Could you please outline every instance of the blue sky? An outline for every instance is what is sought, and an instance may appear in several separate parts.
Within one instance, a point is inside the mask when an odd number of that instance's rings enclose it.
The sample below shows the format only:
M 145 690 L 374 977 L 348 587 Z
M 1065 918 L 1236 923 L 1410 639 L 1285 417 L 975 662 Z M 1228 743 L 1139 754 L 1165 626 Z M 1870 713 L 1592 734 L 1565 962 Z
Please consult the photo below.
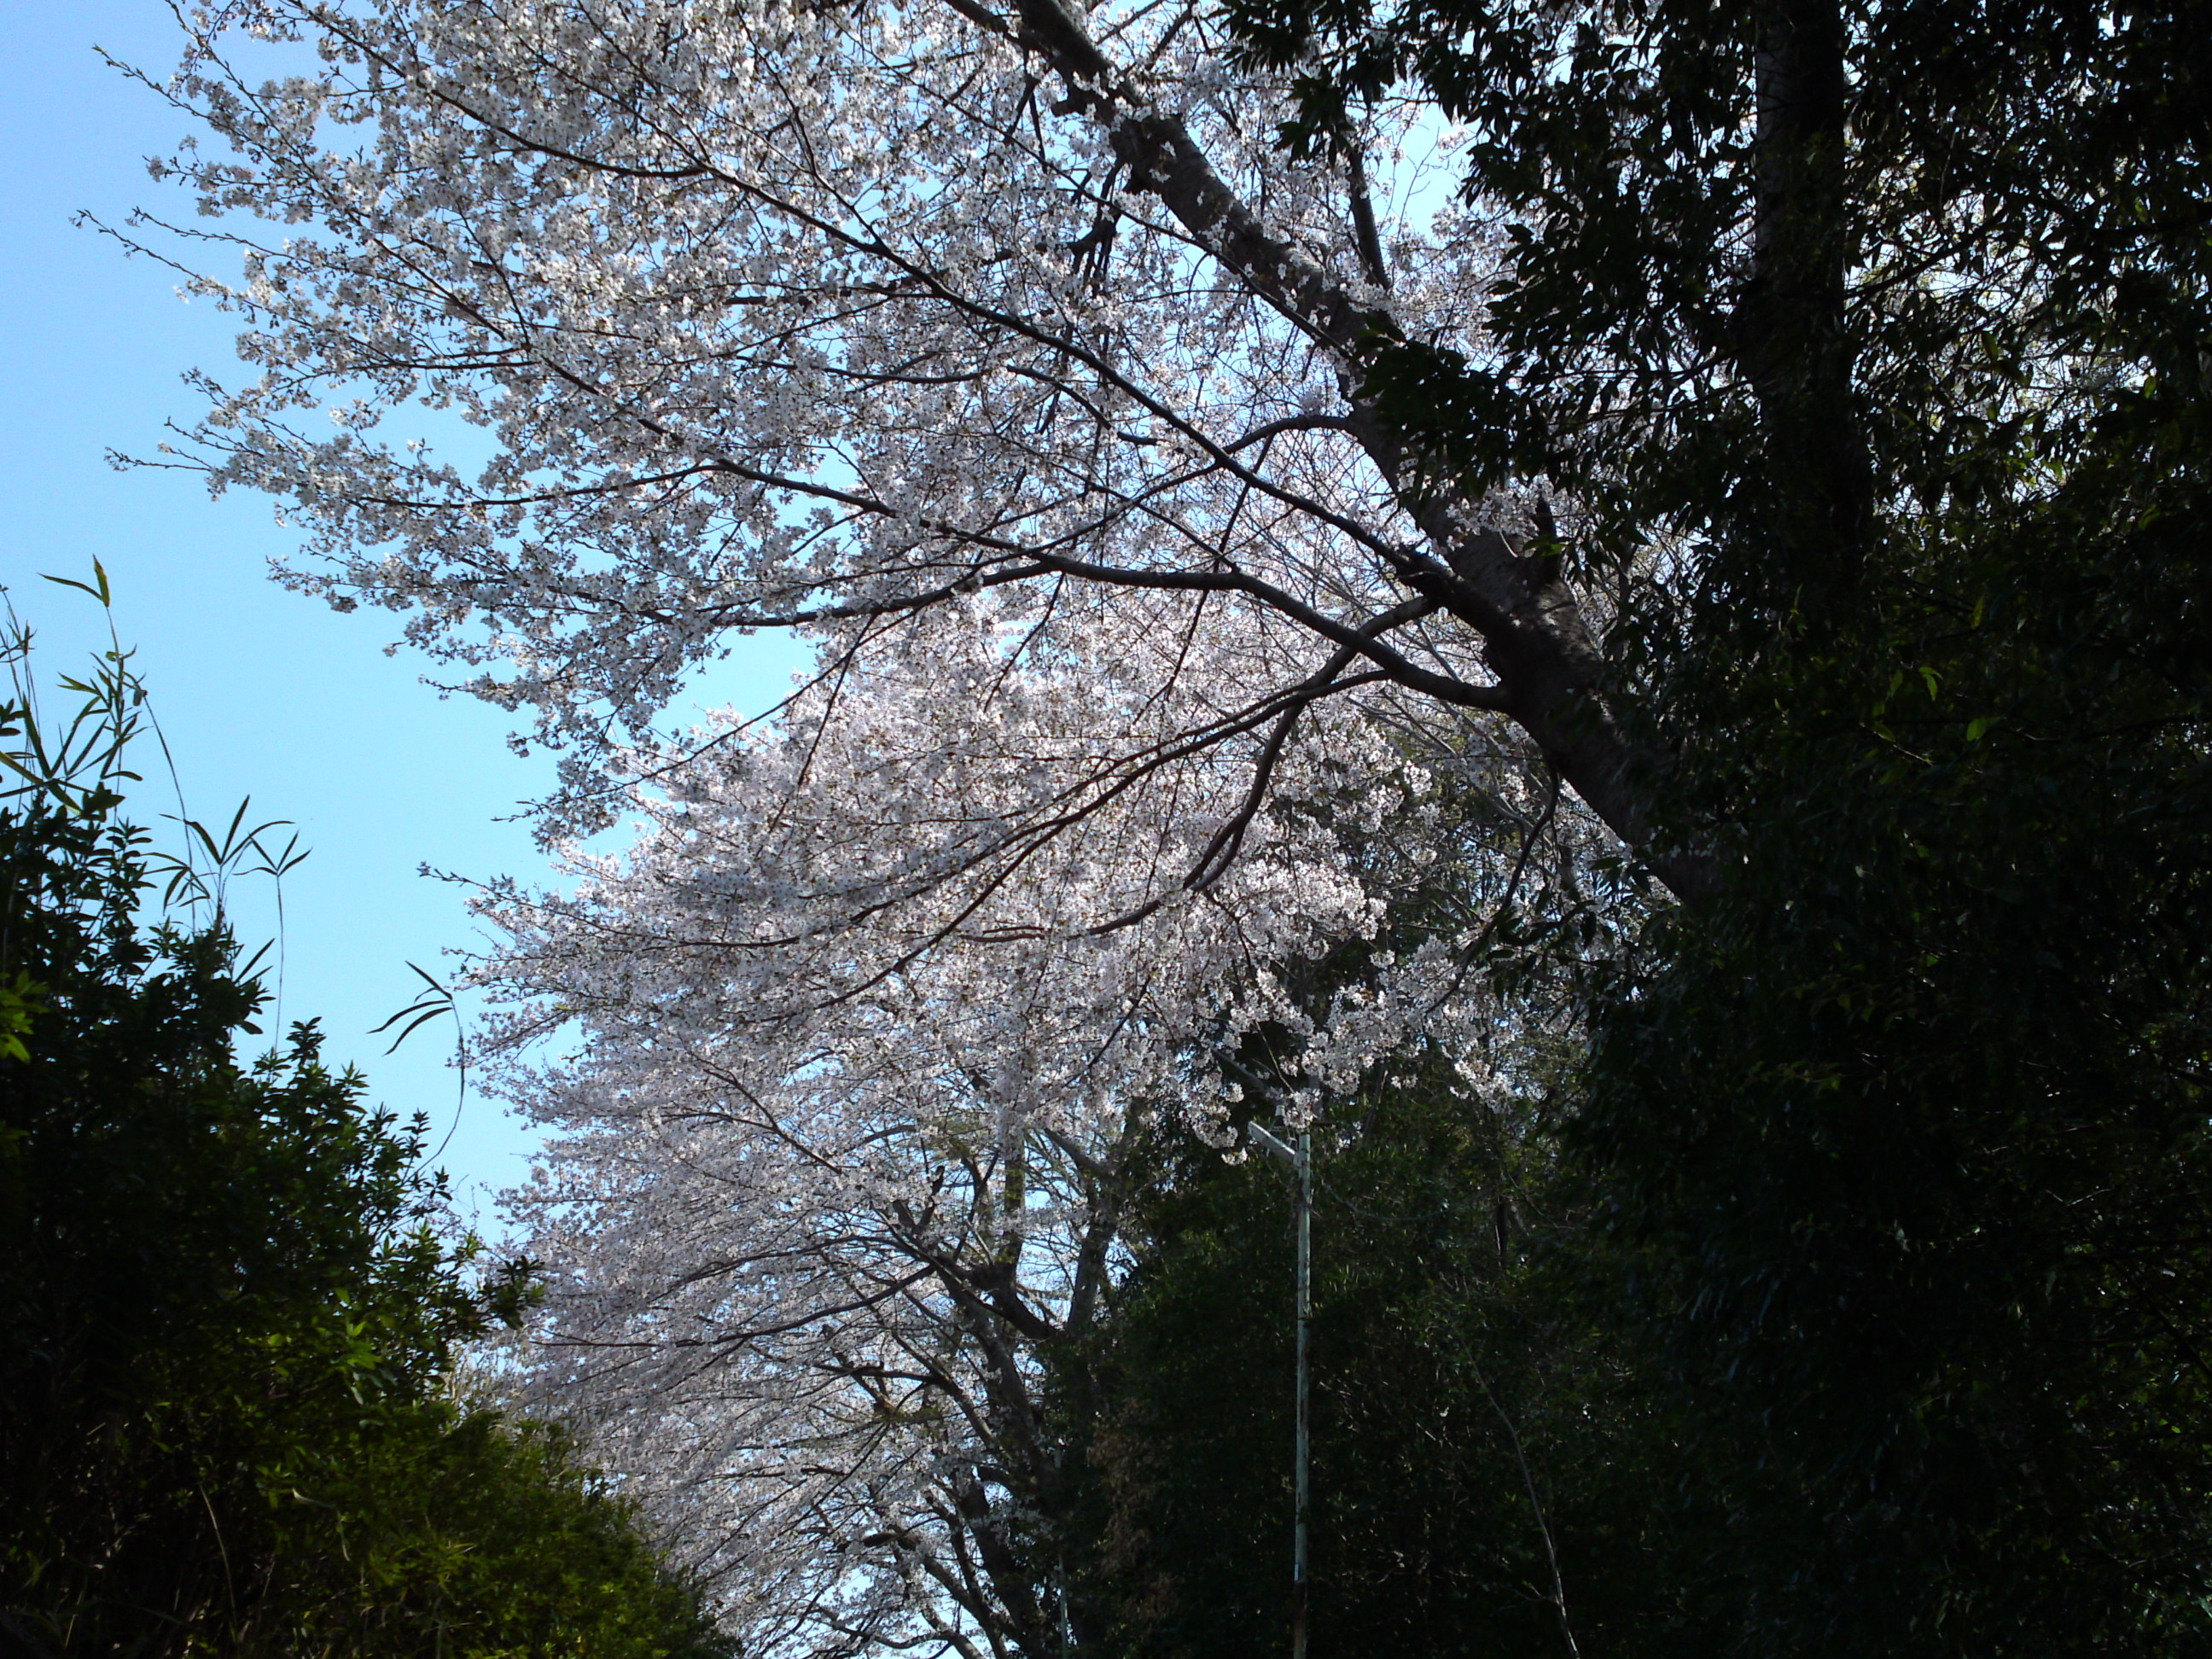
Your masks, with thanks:
M 294 819 L 312 855 L 286 882 L 284 1018 L 320 1017 L 333 1058 L 360 1062 L 378 1099 L 404 1112 L 427 1111 L 440 1138 L 457 1116 L 449 1029 L 425 1028 L 390 1059 L 368 1031 L 415 992 L 410 960 L 441 973 L 444 954 L 474 938 L 460 889 L 417 874 L 423 865 L 470 877 L 550 875 L 514 812 L 549 779 L 542 762 L 518 760 L 505 749 L 506 715 L 466 698 L 445 698 L 421 681 L 429 665 L 405 652 L 386 656 L 396 619 L 382 612 L 341 616 L 270 580 L 269 562 L 295 544 L 264 498 L 214 499 L 187 473 L 113 471 L 106 452 L 152 453 L 167 419 L 189 420 L 195 404 L 179 376 L 198 365 L 224 379 L 233 372 L 232 319 L 175 295 L 175 275 L 70 222 L 81 210 L 118 222 L 136 205 L 176 210 L 143 166 L 184 133 L 182 118 L 100 61 L 94 45 L 161 75 L 174 62 L 174 22 L 159 0 L 83 0 L 71 5 L 0 7 L 0 46 L 11 69 L 0 135 L 12 164 L 0 185 L 0 316 L 6 316 L 4 397 L 0 398 L 0 583 L 40 634 L 48 679 L 106 639 L 96 605 L 38 579 L 43 572 L 85 578 L 97 558 L 113 580 L 117 623 L 153 693 L 194 817 L 224 819 L 249 794 L 254 817 Z M 523 1177 L 532 1140 L 492 1102 L 471 1094 L 443 1158 L 468 1211 L 495 1226 L 488 1194 Z M 716 693 L 756 713 L 784 696 L 799 655 L 785 641 L 748 641 L 715 679 Z M 240 905 L 244 930 L 264 937 L 275 925 L 264 894 Z M 175 807 L 149 786 L 140 817 Z

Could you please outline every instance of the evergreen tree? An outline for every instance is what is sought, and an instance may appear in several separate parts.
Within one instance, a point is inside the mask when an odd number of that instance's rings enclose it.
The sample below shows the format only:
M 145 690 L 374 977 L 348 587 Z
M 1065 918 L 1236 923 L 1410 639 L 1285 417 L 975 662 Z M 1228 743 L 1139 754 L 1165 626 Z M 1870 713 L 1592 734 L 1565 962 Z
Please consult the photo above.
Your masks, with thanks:
M 0 1122 L 0 1647 L 30 1654 L 441 1655 L 704 1656 L 724 1651 L 695 1591 L 667 1573 L 622 1502 L 556 1434 L 457 1398 L 453 1370 L 463 1346 L 527 1299 L 526 1275 L 479 1272 L 473 1241 L 450 1242 L 440 1180 L 422 1172 L 422 1129 L 367 1106 L 361 1077 L 326 1068 L 311 1023 L 257 1062 L 236 1057 L 265 996 L 220 915 L 162 908 L 147 837 L 121 817 L 125 767 L 143 696 L 119 652 L 85 684 L 86 704 L 65 727 L 44 729 L 27 694 L 0 709 L 10 786 L 0 799 L 0 984 L 6 991 Z M 27 685 L 27 636 L 9 641 L 19 695 Z
M 1745 1577 L 1741 1651 L 1904 1654 L 2203 1651 L 2212 1561 L 2206 1417 L 2212 1261 L 2205 1251 L 2208 666 L 2206 340 L 2212 337 L 2212 246 L 2203 235 L 2212 63 L 2193 7 L 1954 1 L 1895 7 L 1796 0 L 1740 4 L 1262 3 L 1238 8 L 1248 51 L 1305 69 L 1293 144 L 1326 149 L 1365 101 L 1411 88 L 1469 126 L 1466 192 L 1504 217 L 1516 246 L 1486 359 L 1377 337 L 1370 390 L 1426 435 L 1432 472 L 1460 487 L 1536 475 L 1604 507 L 1613 526 L 1558 553 L 1638 594 L 1613 673 L 1668 771 L 1653 781 L 1662 841 L 1707 867 L 1692 899 L 1590 983 L 1594 1052 L 1566 1122 L 1610 1248 L 1624 1250 L 1620 1304 L 1697 1424 L 1682 1474 L 1724 1495 L 1726 1556 Z M 1637 571 L 1656 556 L 1696 572 L 1684 604 L 1653 605 Z

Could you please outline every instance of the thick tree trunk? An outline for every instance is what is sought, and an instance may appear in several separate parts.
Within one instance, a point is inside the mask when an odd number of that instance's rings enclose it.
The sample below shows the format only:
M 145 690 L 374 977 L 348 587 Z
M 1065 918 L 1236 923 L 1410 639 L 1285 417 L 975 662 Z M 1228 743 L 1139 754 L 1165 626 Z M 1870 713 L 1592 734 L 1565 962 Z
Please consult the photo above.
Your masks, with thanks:
M 1429 544 L 1393 570 L 1397 579 L 1465 623 L 1480 640 L 1510 715 L 1533 737 L 1570 787 L 1635 852 L 1650 852 L 1656 816 L 1650 792 L 1666 770 L 1663 757 L 1642 751 L 1629 740 L 1602 694 L 1600 651 L 1575 593 L 1547 562 L 1522 556 L 1504 535 L 1461 504 L 1439 498 L 1418 504 L 1414 514 Z M 1102 122 L 1134 186 L 1158 197 L 1192 236 L 1285 317 L 1352 366 L 1391 327 L 1388 313 L 1358 298 L 1291 241 L 1273 234 L 1218 173 L 1181 118 L 1153 109 L 1105 55 L 1063 0 L 1017 0 L 1011 25 L 963 3 L 963 11 L 1009 32 L 1043 56 L 1066 83 L 1071 102 Z M 1348 427 L 1392 489 L 1403 492 L 1408 474 L 1404 439 L 1374 411 L 1357 402 Z M 1696 858 L 1672 857 L 1654 861 L 1660 878 L 1686 900 L 1706 885 L 1707 865 Z
M 1846 31 L 1837 0 L 1773 0 L 1761 27 L 1756 64 L 1756 145 L 1753 275 L 1739 313 L 1738 361 L 1759 401 L 1766 474 L 1774 604 L 1802 609 L 1811 626 L 1820 630 L 1859 584 L 1872 526 L 1872 467 L 1855 399 L 1846 283 L 1853 242 L 1848 208 Z

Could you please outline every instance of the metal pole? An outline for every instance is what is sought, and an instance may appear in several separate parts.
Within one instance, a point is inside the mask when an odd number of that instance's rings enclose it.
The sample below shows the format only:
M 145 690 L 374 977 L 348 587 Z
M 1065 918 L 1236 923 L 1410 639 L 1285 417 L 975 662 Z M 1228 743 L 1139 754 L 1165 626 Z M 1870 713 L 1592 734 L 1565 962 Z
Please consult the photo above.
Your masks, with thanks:
M 1256 1121 L 1249 1125 L 1252 1138 L 1261 1149 L 1293 1169 L 1297 1178 L 1296 1237 L 1296 1344 L 1293 1571 L 1291 1620 L 1291 1659 L 1306 1659 L 1307 1640 L 1310 1484 L 1309 1480 L 1310 1393 L 1309 1331 L 1310 1311 L 1312 1187 L 1310 1130 L 1301 1130 L 1295 1150 Z
M 1297 1142 L 1296 1164 L 1297 1176 L 1296 1300 L 1296 1426 L 1291 1659 L 1306 1659 L 1307 1635 L 1309 1540 L 1309 1459 L 1310 1401 L 1309 1331 L 1310 1310 L 1311 1205 L 1310 1131 L 1302 1131 Z

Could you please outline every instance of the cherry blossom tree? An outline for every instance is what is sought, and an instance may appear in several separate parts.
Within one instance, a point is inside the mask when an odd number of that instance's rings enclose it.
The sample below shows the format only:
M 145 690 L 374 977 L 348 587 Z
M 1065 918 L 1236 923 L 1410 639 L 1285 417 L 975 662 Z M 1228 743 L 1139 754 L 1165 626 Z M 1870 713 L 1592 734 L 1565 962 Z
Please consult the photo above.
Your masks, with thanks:
M 1252 1088 L 1291 1118 L 1413 1044 L 1453 1057 L 1477 1109 L 1511 1060 L 1502 1020 L 1465 960 L 1511 874 L 1451 801 L 1469 789 L 1521 808 L 1491 828 L 1523 848 L 1567 842 L 1511 753 L 1408 759 L 1382 708 L 1324 705 L 1277 764 L 1272 811 L 1254 815 L 1241 855 L 1199 892 L 1160 877 L 1200 859 L 1249 793 L 1249 765 L 1213 746 L 1198 766 L 1132 768 L 1121 748 L 1148 732 L 1170 749 L 1206 717 L 1180 702 L 1257 672 L 1234 640 L 1149 626 L 1145 598 L 1107 606 L 1121 674 L 1008 664 L 1007 636 L 1025 628 L 982 594 L 918 618 L 902 642 L 799 698 L 775 732 L 698 734 L 662 757 L 639 845 L 620 856 L 576 859 L 573 894 L 501 890 L 485 907 L 512 943 L 483 974 L 514 1005 L 501 1041 L 518 1058 L 546 1021 L 578 1021 L 576 1058 L 536 1072 L 509 1061 L 507 1090 L 559 1133 L 524 1209 L 556 1278 L 532 1385 L 632 1477 L 761 1650 L 807 1652 L 933 1640 L 960 1652 L 1058 1653 L 1082 1635 L 1083 1609 L 1066 1600 L 1063 1523 L 1080 1477 L 1040 1386 L 1097 1324 L 1124 1257 L 1119 1221 L 1158 1119 L 1179 1113 L 1232 1145 Z M 1039 778 L 1056 787 L 1067 825 L 1008 861 L 975 860 L 977 825 L 1037 818 Z M 1439 893 L 1461 902 L 1452 926 L 1406 925 L 1398 913 Z M 1355 968 L 1316 972 L 1331 951 L 1366 940 Z
M 1112 1287 L 1118 1211 L 1146 1124 L 1178 1111 L 1230 1146 L 1256 1091 L 1292 1121 L 1411 1042 L 1448 1054 L 1478 1097 L 1511 1066 L 1507 1021 L 1472 968 L 1502 903 L 1598 844 L 1646 840 L 1641 762 L 1601 690 L 1607 595 L 1577 594 L 1561 574 L 1576 514 L 1534 489 L 1455 495 L 1359 390 L 1366 343 L 1393 335 L 1477 352 L 1499 240 L 1449 193 L 1449 135 L 1384 100 L 1327 157 L 1292 163 L 1274 143 L 1288 82 L 1237 68 L 1204 7 L 1027 0 L 847 7 L 240 3 L 198 11 L 173 96 L 222 142 L 167 162 L 207 222 L 136 231 L 234 247 L 245 274 L 191 279 L 246 319 L 249 384 L 221 386 L 173 460 L 281 499 L 310 538 L 287 579 L 343 606 L 380 605 L 563 758 L 543 825 L 577 878 L 574 893 L 492 892 L 507 1091 L 558 1134 L 524 1206 L 553 1283 L 529 1384 L 580 1420 L 707 1574 L 755 1652 L 1059 1652 L 1076 1634 L 1053 1553 L 1057 1453 L 1042 1424 L 1039 1353 L 1081 1333 Z M 667 731 L 659 717 L 693 669 L 760 628 L 804 631 L 819 670 L 769 727 Z M 466 422 L 486 458 L 465 467 L 405 431 L 416 404 Z M 313 72 L 256 81 L 257 38 L 318 53 Z M 627 854 L 589 856 L 575 837 L 631 818 L 643 827 Z M 532 1068 L 530 1040 L 573 1022 L 573 1058 Z
M 1632 846 L 1647 833 L 1632 751 L 1599 692 L 1600 643 L 1587 604 L 1563 581 L 1547 505 L 1417 489 L 1416 458 L 1357 391 L 1364 342 L 1402 335 L 1475 349 L 1498 239 L 1449 202 L 1437 135 L 1386 104 L 1336 161 L 1291 165 L 1272 139 L 1291 107 L 1279 79 L 1236 73 L 1202 8 L 1139 6 L 1079 17 L 1062 5 L 760 9 L 233 3 L 197 13 L 192 54 L 170 91 L 226 141 L 222 159 L 186 149 L 165 167 L 210 214 L 323 228 L 281 241 L 199 230 L 243 252 L 245 279 L 194 282 L 250 319 L 241 348 L 260 377 L 214 398 L 188 463 L 291 501 L 313 538 L 292 580 L 332 598 L 410 611 L 409 637 L 431 652 L 503 667 L 474 689 L 534 714 L 546 738 L 577 745 L 567 808 L 586 813 L 595 760 L 617 734 L 639 732 L 691 665 L 748 629 L 811 628 L 839 661 L 916 612 L 973 589 L 1025 589 L 1042 618 L 1071 584 L 1183 596 L 1189 617 L 1239 612 L 1287 640 L 1275 680 L 1243 688 L 1260 724 L 1289 727 L 1319 700 L 1388 682 L 1449 711 L 1504 713 L 1594 812 Z M 380 416 L 417 398 L 489 434 L 491 458 L 471 473 L 383 436 Z M 315 41 L 325 71 L 253 86 L 222 56 L 228 31 Z

